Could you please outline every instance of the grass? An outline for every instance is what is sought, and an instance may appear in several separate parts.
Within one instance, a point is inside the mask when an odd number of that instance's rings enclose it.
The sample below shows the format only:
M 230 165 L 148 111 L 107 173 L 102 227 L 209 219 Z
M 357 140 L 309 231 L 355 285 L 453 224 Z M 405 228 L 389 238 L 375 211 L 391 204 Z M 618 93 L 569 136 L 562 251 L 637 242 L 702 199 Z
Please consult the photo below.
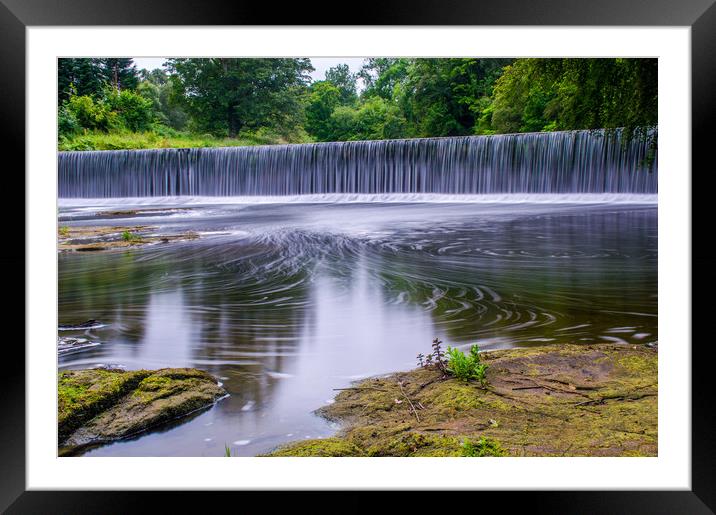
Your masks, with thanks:
M 224 456 L 227 457 L 231 457 L 231 450 L 228 444 L 225 444 L 225 452 Z
M 68 226 L 61 226 L 58 231 L 60 236 L 64 237 L 68 237 L 70 231 Z
M 234 138 L 222 138 L 213 136 L 209 134 L 198 134 L 175 131 L 165 131 L 159 132 L 151 131 L 134 133 L 123 131 L 108 132 L 88 131 L 88 132 L 68 137 L 61 137 L 58 142 L 58 150 L 63 151 L 117 150 L 128 149 L 190 148 L 201 147 L 220 147 L 266 145 L 290 143 L 281 137 L 267 134 L 244 134 Z M 298 143 L 307 142 L 300 136 Z

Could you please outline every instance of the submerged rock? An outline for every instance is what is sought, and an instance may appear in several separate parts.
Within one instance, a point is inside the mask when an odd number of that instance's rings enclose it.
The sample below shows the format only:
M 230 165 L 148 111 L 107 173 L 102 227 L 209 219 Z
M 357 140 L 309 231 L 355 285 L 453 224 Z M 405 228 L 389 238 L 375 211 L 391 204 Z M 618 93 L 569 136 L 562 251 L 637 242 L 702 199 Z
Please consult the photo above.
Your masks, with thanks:
M 227 393 L 211 375 L 203 371 L 187 368 L 174 368 L 152 371 L 148 370 L 126 371 L 119 369 L 100 369 L 71 370 L 60 372 L 58 379 L 58 430 L 60 447 L 70 448 L 112 441 L 130 436 L 211 405 Z
M 123 217 L 156 216 L 160 215 L 171 214 L 182 212 L 191 211 L 193 208 L 183 207 L 184 208 L 175 207 L 173 208 L 148 208 L 125 210 L 121 210 L 101 211 L 96 213 L 96 217 L 109 217 L 113 218 L 118 217 Z
M 80 337 L 58 337 L 58 353 L 63 354 L 100 345 L 99 342 Z
M 61 330 L 77 330 L 99 328 L 105 325 L 95 319 L 91 319 L 84 322 L 76 324 L 59 324 L 58 329 Z
M 559 345 L 495 351 L 482 354 L 482 361 L 488 364 L 488 387 L 444 377 L 435 369 L 421 369 L 363 381 L 339 393 L 333 403 L 316 411 L 327 419 L 341 422 L 344 428 L 336 437 L 301 441 L 277 448 L 269 456 L 657 456 L 657 351 L 648 347 L 613 344 Z

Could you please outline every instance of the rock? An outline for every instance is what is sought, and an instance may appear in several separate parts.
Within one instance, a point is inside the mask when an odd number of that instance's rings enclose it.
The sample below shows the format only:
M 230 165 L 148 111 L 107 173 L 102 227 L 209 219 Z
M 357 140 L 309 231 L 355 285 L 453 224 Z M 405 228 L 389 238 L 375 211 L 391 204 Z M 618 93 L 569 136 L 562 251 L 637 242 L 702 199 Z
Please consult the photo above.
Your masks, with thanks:
M 58 337 L 58 354 L 64 354 L 75 351 L 100 345 L 99 342 L 88 340 L 90 339 L 79 337 Z
M 63 252 L 86 252 L 105 251 L 117 249 L 124 249 L 152 244 L 184 241 L 196 239 L 200 236 L 196 232 L 190 231 L 178 234 L 163 235 L 151 233 L 158 228 L 151 226 L 114 227 L 95 226 L 90 227 L 81 226 L 77 227 L 67 227 L 61 228 L 58 241 L 58 251 Z
M 153 371 L 148 370 L 126 371 L 119 369 L 91 369 L 63 371 L 58 376 L 58 426 L 59 442 L 62 447 L 72 448 L 111 441 L 127 437 L 209 406 L 227 394 L 210 374 L 196 369 L 184 368 L 170 368 Z
M 84 322 L 77 324 L 59 324 L 59 330 L 72 330 L 91 329 L 101 327 L 105 324 L 93 319 L 91 319 Z
M 425 368 L 369 379 L 341 391 L 332 404 L 319 408 L 317 413 L 332 421 L 340 422 L 344 428 L 334 438 L 306 440 L 281 446 L 268 455 L 275 456 L 657 456 L 658 352 L 648 347 L 613 344 L 553 345 L 482 353 L 482 361 L 488 365 L 487 386 L 445 377 L 437 369 Z

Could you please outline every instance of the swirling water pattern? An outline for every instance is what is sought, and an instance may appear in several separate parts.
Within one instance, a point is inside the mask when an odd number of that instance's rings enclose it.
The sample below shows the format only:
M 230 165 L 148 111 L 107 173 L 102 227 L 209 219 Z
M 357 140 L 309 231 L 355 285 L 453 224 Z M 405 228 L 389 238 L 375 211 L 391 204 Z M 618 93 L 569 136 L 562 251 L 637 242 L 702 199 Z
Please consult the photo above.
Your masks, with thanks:
M 623 342 L 634 345 L 657 341 L 657 212 L 655 204 L 603 203 L 442 203 L 204 204 L 196 202 L 187 210 L 142 217 L 140 223 L 161 226 L 164 231 L 198 230 L 200 240 L 98 254 L 60 254 L 59 259 L 59 324 L 70 324 L 93 318 L 107 324 L 100 328 L 68 333 L 101 343 L 60 357 L 61 369 L 112 363 L 130 368 L 195 365 L 218 376 L 232 396 L 187 422 L 135 439 L 90 450 L 87 455 L 220 456 L 228 443 L 236 454 L 255 455 L 286 441 L 328 435 L 336 428 L 310 413 L 355 379 L 414 366 L 414 355 L 426 351 L 436 335 L 454 347 L 478 343 L 484 349 L 557 343 Z M 107 205 L 68 204 L 61 205 L 61 224 L 137 224 L 137 218 L 103 220 L 95 214 Z

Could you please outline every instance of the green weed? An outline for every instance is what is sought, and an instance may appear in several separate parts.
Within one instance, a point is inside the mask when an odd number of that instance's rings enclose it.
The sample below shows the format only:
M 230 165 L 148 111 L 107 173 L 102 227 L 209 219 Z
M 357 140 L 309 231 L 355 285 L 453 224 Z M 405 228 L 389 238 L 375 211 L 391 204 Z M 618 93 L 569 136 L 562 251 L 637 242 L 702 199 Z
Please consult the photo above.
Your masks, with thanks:
M 461 351 L 448 345 L 446 354 L 448 359 L 447 366 L 448 373 L 466 382 L 472 380 L 478 380 L 483 386 L 487 384 L 486 373 L 488 366 L 480 361 L 479 348 L 477 345 L 473 345 L 468 356 Z
M 124 231 L 122 234 L 122 240 L 127 241 L 138 241 L 142 239 L 140 235 L 133 233 L 129 231 Z

